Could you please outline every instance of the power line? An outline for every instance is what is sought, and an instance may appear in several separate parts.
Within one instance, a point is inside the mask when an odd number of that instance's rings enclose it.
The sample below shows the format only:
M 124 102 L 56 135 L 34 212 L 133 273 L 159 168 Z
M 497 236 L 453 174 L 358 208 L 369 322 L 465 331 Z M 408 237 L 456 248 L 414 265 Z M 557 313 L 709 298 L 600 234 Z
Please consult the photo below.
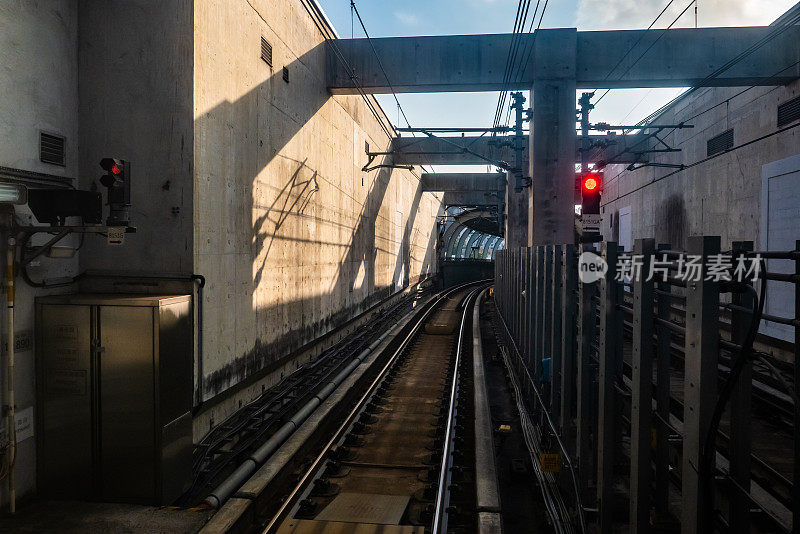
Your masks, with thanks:
M 507 87 L 511 68 L 515 59 L 521 32 L 524 28 L 525 22 L 530 4 L 530 0 L 519 0 L 510 44 L 505 66 L 502 84 L 493 122 L 493 127 L 496 127 L 500 121 L 507 97 L 508 92 Z M 524 19 L 520 16 L 524 14 Z
M 650 45 L 618 78 L 621 79 L 645 56 L 666 33 L 670 29 L 674 26 L 681 17 L 687 12 L 690 7 L 694 4 L 695 0 L 691 0 L 687 6 L 672 22 L 667 28 L 663 29 L 659 35 Z M 616 69 L 641 41 L 647 33 L 645 30 L 636 42 L 611 70 L 605 79 L 606 81 Z M 648 28 L 650 30 L 654 26 L 656 22 L 672 4 L 675 0 L 671 0 Z M 596 105 L 612 90 L 609 88 L 599 97 L 595 104 Z
M 410 122 L 404 110 L 401 105 L 387 73 L 384 67 L 375 47 L 367 30 L 364 22 L 355 4 L 355 0 L 351 0 L 351 9 L 356 15 L 378 63 L 378 65 L 385 78 L 390 90 L 397 105 L 399 111 L 402 115 L 406 123 L 407 127 L 411 128 Z M 420 165 L 424 171 L 426 170 L 423 165 Z
M 692 120 L 727 103 L 741 95 L 759 86 L 751 86 L 744 89 L 720 102 L 702 110 L 687 118 L 682 122 L 687 122 Z M 663 113 L 670 107 L 687 96 L 691 91 L 687 91 L 652 114 L 645 121 L 650 122 Z M 770 78 L 776 78 L 781 74 L 786 71 L 800 65 L 800 61 L 798 61 L 774 73 Z M 629 172 L 626 168 L 608 180 L 607 184 L 611 183 L 627 172 Z M 637 143 L 630 148 L 634 148 L 639 144 Z M 614 163 L 612 161 L 606 164 L 609 165 Z M 680 171 L 674 171 L 671 175 Z
M 797 14 L 778 26 L 772 31 L 719 68 L 708 75 L 696 85 L 681 95 L 681 99 L 685 98 L 690 94 L 699 89 L 706 86 L 709 81 L 715 78 L 736 64 L 786 31 L 800 21 L 800 14 Z M 767 78 L 774 79 L 780 74 L 796 65 L 800 62 L 798 62 L 780 70 Z M 641 121 L 639 125 L 644 126 L 653 117 L 652 113 L 649 117 Z M 703 113 L 701 112 L 685 120 L 691 120 Z M 675 101 L 661 108 L 663 111 Z M 666 135 L 676 131 L 673 127 Z M 633 145 L 631 148 L 638 146 L 643 140 Z M 741 92 L 753 89 L 754 85 Z M 615 158 L 611 158 L 613 159 L 606 164 L 612 164 Z
M 377 60 L 379 67 L 385 78 L 395 100 L 405 120 L 408 127 L 411 127 L 408 119 L 400 103 L 396 93 L 393 87 L 386 71 L 384 68 L 380 58 L 369 35 L 362 18 L 355 4 L 354 0 L 351 0 L 351 7 L 358 19 L 373 52 Z
M 796 123 L 792 125 L 782 128 L 770 133 L 731 148 L 723 152 L 702 159 L 671 172 L 663 176 L 654 179 L 647 183 L 640 186 L 601 205 L 601 207 L 626 197 L 647 187 L 664 179 L 714 159 L 721 156 L 769 138 L 773 136 L 798 127 L 800 123 Z
M 525 58 L 519 65 L 517 70 L 518 74 L 515 81 L 519 82 L 524 72 L 524 68 L 529 62 L 535 46 L 535 41 L 542 24 L 543 18 L 549 2 L 549 0 L 545 0 L 544 6 L 543 6 L 535 32 L 533 32 L 533 36 L 529 41 Z M 528 33 L 530 34 L 534 24 L 539 5 L 539 1 L 537 1 L 537 5 L 529 27 Z M 510 121 L 511 108 L 509 106 L 507 113 L 504 125 L 508 125 Z

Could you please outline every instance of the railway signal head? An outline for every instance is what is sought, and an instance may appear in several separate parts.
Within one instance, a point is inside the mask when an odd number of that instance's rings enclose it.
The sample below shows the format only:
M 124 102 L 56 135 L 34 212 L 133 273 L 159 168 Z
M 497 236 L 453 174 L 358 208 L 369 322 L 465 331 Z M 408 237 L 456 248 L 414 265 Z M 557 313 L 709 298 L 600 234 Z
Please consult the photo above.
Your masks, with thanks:
M 106 223 L 110 226 L 127 226 L 129 223 L 130 191 L 130 163 L 124 160 L 115 158 L 103 158 L 100 162 L 100 166 L 107 173 L 100 178 L 100 183 L 108 189 L 108 198 L 107 203 L 110 207 L 110 213 Z
M 586 214 L 596 214 L 600 213 L 600 191 L 602 187 L 602 174 L 597 172 L 590 172 L 581 176 L 581 199 L 582 209 L 581 213 Z

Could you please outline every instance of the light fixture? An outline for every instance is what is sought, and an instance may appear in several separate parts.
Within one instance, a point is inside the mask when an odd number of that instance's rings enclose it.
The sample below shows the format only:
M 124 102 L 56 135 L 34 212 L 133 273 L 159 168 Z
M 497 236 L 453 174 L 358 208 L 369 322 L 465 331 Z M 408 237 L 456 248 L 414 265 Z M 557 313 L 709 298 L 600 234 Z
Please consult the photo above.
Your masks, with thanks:
M 27 188 L 21 184 L 17 184 L 0 182 L 0 204 L 12 204 L 19 205 L 27 203 Z

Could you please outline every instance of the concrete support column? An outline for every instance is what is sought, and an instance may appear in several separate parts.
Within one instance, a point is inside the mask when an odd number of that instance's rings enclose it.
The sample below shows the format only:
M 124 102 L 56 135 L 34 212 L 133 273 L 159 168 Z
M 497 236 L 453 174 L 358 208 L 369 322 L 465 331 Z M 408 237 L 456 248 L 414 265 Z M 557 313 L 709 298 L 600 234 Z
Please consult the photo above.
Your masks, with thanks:
M 515 191 L 514 176 L 507 172 L 507 180 L 505 188 L 505 201 L 506 209 L 505 232 L 506 248 L 511 249 L 528 246 L 529 242 L 528 225 L 528 194 L 527 190 Z
M 576 75 L 577 31 L 572 29 L 550 31 L 536 42 L 534 55 L 535 77 L 532 89 L 533 120 L 531 124 L 530 147 L 530 172 L 532 183 L 529 193 L 528 232 L 530 245 L 557 244 L 573 243 L 574 239 L 574 197 L 576 130 Z

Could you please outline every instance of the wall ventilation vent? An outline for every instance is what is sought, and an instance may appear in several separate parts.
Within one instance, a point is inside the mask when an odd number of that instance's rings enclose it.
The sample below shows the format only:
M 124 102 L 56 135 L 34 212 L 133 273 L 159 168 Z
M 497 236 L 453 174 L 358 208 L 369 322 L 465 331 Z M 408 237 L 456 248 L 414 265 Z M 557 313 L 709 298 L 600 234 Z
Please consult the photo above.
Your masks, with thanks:
M 288 83 L 289 81 L 289 71 L 287 67 L 283 67 L 283 73 L 282 71 L 283 80 Z
M 734 144 L 733 129 L 730 129 L 712 138 L 707 141 L 707 156 L 709 157 L 714 155 L 732 149 Z
M 272 47 L 270 43 L 263 37 L 261 37 L 261 58 L 269 67 L 273 67 L 272 54 Z
M 40 132 L 40 162 L 62 166 L 66 166 L 65 159 L 65 138 L 61 136 Z
M 777 123 L 778 127 L 782 127 L 790 123 L 800 119 L 800 97 L 797 97 L 778 106 L 777 119 Z

